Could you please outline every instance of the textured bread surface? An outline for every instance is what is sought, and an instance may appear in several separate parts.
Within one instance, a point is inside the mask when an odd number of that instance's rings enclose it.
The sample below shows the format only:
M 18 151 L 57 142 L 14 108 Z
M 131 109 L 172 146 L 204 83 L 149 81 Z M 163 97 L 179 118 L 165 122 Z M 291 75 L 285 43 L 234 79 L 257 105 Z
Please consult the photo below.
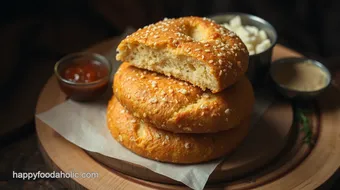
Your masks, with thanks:
M 176 134 L 155 128 L 150 124 L 134 117 L 113 97 L 109 103 L 107 111 L 107 117 L 108 127 L 113 137 L 121 144 L 128 149 L 137 154 L 144 157 L 164 162 L 179 163 L 197 163 L 207 161 L 221 157 L 233 151 L 242 141 L 248 133 L 249 123 L 249 118 L 245 118 L 241 125 L 234 129 L 222 132 L 207 134 Z
M 252 87 L 248 79 L 244 77 L 234 85 L 227 89 L 219 93 L 204 92 L 203 90 L 188 83 L 153 72 L 137 68 L 126 62 L 124 62 L 119 68 L 115 75 L 113 88 L 115 96 L 126 109 L 133 115 L 151 123 L 161 129 L 177 133 L 211 133 L 230 129 L 237 126 L 245 118 L 251 115 L 254 102 L 254 96 Z
M 186 81 L 203 89 L 204 90 L 209 89 L 214 93 L 219 92 L 240 80 L 248 68 L 249 53 L 245 45 L 235 33 L 217 24 L 210 19 L 197 17 L 184 17 L 176 19 L 167 19 L 145 27 L 139 30 L 127 37 L 118 45 L 116 59 L 120 61 L 127 61 L 137 67 L 150 70 L 180 79 Z

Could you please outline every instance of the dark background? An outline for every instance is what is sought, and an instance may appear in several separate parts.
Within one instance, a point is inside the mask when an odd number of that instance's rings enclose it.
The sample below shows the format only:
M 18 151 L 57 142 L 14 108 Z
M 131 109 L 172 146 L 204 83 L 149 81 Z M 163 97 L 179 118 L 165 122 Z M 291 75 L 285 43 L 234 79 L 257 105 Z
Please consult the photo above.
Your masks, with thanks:
M 0 54 L 2 59 L 0 63 L 0 131 L 3 155 L 14 148 L 18 153 L 8 153 L 14 157 L 0 156 L 0 163 L 5 164 L 8 171 L 13 171 L 15 156 L 25 151 L 19 147 L 8 149 L 9 143 L 21 142 L 19 139 L 3 140 L 10 135 L 16 134 L 12 132 L 27 123 L 31 126 L 36 102 L 41 89 L 53 72 L 54 63 L 63 55 L 81 50 L 94 44 L 122 33 L 127 26 L 137 28 L 168 17 L 175 17 L 191 15 L 202 16 L 209 16 L 230 11 L 235 12 L 244 12 L 256 15 L 270 22 L 276 29 L 279 35 L 278 43 L 285 45 L 306 55 L 338 64 L 340 49 L 340 1 L 332 0 L 287 0 L 283 1 L 275 0 L 204 0 L 200 1 L 188 0 L 98 0 L 72 0 L 49 1 L 35 0 L 30 1 L 16 0 L 3 2 L 0 8 Z M 34 135 L 32 127 L 27 127 L 28 131 L 20 132 Z M 0 175 L 0 181 L 9 178 L 7 174 Z M 32 148 L 33 152 L 38 150 Z

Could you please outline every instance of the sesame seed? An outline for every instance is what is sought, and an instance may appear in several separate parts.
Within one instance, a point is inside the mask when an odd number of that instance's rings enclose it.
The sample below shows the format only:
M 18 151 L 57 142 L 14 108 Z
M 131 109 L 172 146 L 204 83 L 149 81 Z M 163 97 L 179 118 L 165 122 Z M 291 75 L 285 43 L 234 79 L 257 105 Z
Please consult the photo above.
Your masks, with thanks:
M 169 140 L 169 136 L 167 135 L 165 136 L 166 140 Z
M 186 131 L 192 131 L 192 129 L 188 127 L 182 128 Z
M 160 138 L 160 136 L 157 132 L 155 135 L 156 138 Z
M 207 47 L 210 45 L 208 44 L 203 45 L 206 47 Z
M 125 110 L 121 110 L 120 113 L 123 113 L 121 114 L 125 113 Z
M 209 62 L 210 64 L 214 62 L 213 60 L 209 60 Z
M 199 107 L 202 109 L 204 109 L 208 107 L 204 104 L 203 104 Z
M 136 120 L 134 119 L 130 121 L 132 122 L 130 123 L 136 123 Z
M 196 49 L 194 50 L 196 51 L 200 51 L 200 49 L 198 48 Z
M 209 94 L 205 93 L 203 93 L 202 97 L 205 98 L 209 98 Z
M 205 58 L 203 54 L 202 57 L 203 60 Z
M 157 84 L 157 82 L 156 81 L 152 81 L 151 83 L 153 88 L 155 88 Z
M 121 143 L 123 140 L 122 136 L 120 135 L 119 134 L 118 139 Z
M 132 97 L 129 95 L 126 97 L 129 99 Z
M 185 89 L 180 89 L 179 92 L 185 95 L 186 93 L 187 95 L 187 90 Z
M 230 113 L 230 109 L 226 109 L 225 112 L 225 114 L 229 114 Z
M 221 76 L 223 72 L 222 73 L 222 69 L 221 71 L 220 69 L 219 76 Z
M 157 99 L 156 98 L 152 98 L 148 101 L 151 103 L 156 103 L 157 101 Z
M 189 143 L 185 143 L 185 145 L 184 145 L 186 149 L 190 148 Z
M 206 49 L 205 52 L 212 52 L 208 49 Z
M 145 118 L 146 117 L 146 113 L 143 113 L 143 117 Z

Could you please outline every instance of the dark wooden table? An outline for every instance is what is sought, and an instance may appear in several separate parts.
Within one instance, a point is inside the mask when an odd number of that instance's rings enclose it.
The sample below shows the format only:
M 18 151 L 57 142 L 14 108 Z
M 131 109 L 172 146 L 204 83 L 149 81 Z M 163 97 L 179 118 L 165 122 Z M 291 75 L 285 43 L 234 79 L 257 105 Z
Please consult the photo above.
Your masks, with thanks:
M 4 190 L 17 189 L 61 189 L 65 189 L 61 183 L 56 179 L 39 179 L 34 181 L 30 181 L 19 179 L 13 179 L 13 171 L 18 172 L 34 172 L 34 173 L 39 171 L 44 172 L 49 172 L 49 170 L 46 166 L 44 162 L 41 154 L 38 148 L 38 141 L 33 129 L 28 134 L 6 146 L 2 145 L 0 157 L 0 189 Z M 29 127 L 35 129 L 33 122 L 24 127 Z

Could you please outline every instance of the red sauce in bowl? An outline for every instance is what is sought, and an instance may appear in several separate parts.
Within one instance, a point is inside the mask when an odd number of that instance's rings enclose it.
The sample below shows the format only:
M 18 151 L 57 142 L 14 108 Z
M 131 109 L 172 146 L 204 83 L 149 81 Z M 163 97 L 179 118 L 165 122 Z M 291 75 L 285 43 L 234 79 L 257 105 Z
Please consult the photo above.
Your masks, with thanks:
M 58 65 L 58 62 L 55 69 L 59 80 L 59 84 L 62 91 L 70 98 L 77 101 L 86 101 L 98 99 L 102 95 L 106 92 L 109 84 L 109 77 L 111 69 L 109 63 L 105 58 L 101 57 L 102 61 L 99 61 L 92 57 L 84 53 L 84 57 L 78 57 L 74 60 L 70 59 L 63 60 L 62 58 Z M 98 54 L 93 56 L 99 56 Z
M 62 73 L 62 77 L 67 80 L 72 82 L 79 83 L 91 83 L 99 80 L 108 75 L 108 71 L 107 67 L 99 62 L 94 60 L 89 60 L 91 61 L 87 61 L 87 63 L 76 63 L 65 69 L 66 70 Z

